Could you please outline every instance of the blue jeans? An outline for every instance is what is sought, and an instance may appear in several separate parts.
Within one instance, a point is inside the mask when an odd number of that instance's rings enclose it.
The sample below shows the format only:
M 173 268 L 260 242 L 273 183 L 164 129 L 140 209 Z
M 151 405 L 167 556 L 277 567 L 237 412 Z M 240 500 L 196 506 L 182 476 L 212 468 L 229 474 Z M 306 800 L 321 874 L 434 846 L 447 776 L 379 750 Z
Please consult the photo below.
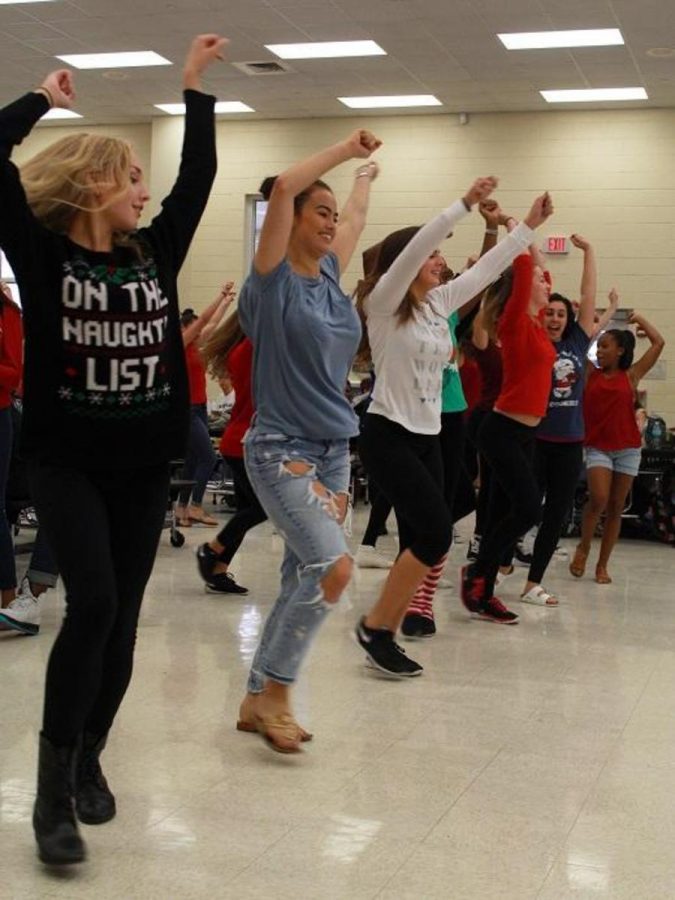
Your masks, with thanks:
M 206 404 L 193 404 L 191 408 L 188 450 L 183 470 L 183 478 L 187 480 L 195 480 L 195 485 L 180 492 L 179 497 L 179 504 L 186 507 L 191 499 L 194 506 L 201 506 L 208 481 L 216 465 L 217 459 L 208 430 L 208 417 Z
M 247 434 L 244 442 L 246 467 L 252 485 L 266 513 L 286 542 L 281 571 L 280 592 L 268 617 L 251 668 L 247 689 L 251 693 L 261 693 L 267 678 L 287 686 L 294 682 L 314 636 L 332 605 L 324 599 L 321 581 L 339 558 L 350 555 L 336 505 L 336 495 L 348 493 L 350 468 L 348 440 L 319 441 L 276 434 L 264 434 L 253 428 Z M 293 462 L 309 464 L 309 470 L 303 474 L 294 474 L 285 466 Z M 327 489 L 328 496 L 322 498 L 314 488 L 317 481 Z

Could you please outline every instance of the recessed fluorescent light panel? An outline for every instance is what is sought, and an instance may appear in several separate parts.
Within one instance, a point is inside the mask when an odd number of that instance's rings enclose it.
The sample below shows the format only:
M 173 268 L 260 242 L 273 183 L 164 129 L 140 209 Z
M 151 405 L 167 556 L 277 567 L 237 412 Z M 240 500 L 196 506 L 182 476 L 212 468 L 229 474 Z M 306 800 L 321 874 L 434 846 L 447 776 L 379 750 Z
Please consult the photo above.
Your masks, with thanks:
M 624 45 L 624 41 L 619 29 L 604 29 L 580 30 L 531 32 L 523 33 L 506 33 L 497 35 L 507 49 L 512 50 L 531 49 L 569 48 L 580 47 Z
M 215 105 L 215 112 L 219 114 L 255 112 L 254 109 L 240 101 L 217 101 Z M 155 107 L 163 111 L 172 115 L 184 115 L 186 107 L 184 103 L 171 103 L 167 104 L 155 104 Z
M 172 65 L 171 61 L 152 51 L 137 51 L 133 52 L 107 53 L 78 54 L 58 56 L 57 58 L 78 69 L 107 69 L 127 67 L 139 67 Z
M 15 5 L 21 3 L 44 2 L 48 2 L 48 0 L 0 0 L 0 5 Z
M 52 108 L 40 118 L 43 120 L 60 120 L 67 119 L 82 118 L 82 115 L 69 109 L 57 108 Z
M 350 108 L 357 109 L 390 108 L 411 107 L 440 106 L 443 104 L 434 95 L 391 95 L 385 96 L 338 97 L 337 99 L 342 103 Z
M 550 103 L 613 101 L 644 100 L 649 99 L 646 90 L 640 87 L 630 88 L 589 89 L 567 90 L 557 90 L 539 91 L 545 100 Z
M 386 55 L 386 51 L 381 48 L 378 44 L 371 40 L 363 40 L 361 41 L 314 42 L 265 45 L 267 49 L 282 59 L 304 59 L 350 57 L 375 56 Z

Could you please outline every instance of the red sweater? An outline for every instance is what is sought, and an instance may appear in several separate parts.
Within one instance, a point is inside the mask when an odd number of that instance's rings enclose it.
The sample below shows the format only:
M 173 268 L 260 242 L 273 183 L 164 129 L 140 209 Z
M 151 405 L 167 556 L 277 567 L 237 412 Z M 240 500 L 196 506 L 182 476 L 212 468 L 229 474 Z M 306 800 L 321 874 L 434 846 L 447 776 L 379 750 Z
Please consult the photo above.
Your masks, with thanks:
M 243 449 L 242 440 L 249 427 L 254 411 L 251 386 L 253 358 L 253 346 L 247 337 L 231 350 L 226 359 L 226 366 L 235 391 L 235 401 L 230 419 L 222 436 L 219 448 L 222 456 L 243 457 Z
M 531 294 L 533 274 L 533 263 L 530 254 L 524 254 L 517 257 L 513 264 L 514 276 L 512 292 L 498 322 L 497 333 L 502 349 L 503 378 L 501 390 L 495 404 L 495 410 L 507 413 L 542 417 L 546 414 L 551 386 L 552 367 L 556 357 L 555 349 L 540 321 L 532 318 L 528 311 Z
M 195 342 L 194 342 L 185 347 L 185 354 L 189 383 L 190 401 L 191 405 L 202 405 L 207 402 L 206 381 L 206 377 L 205 368 L 202 361 L 201 355 Z
M 602 450 L 613 451 L 631 448 L 641 448 L 641 438 L 634 411 L 634 388 L 625 370 L 619 370 L 609 376 L 603 374 L 600 369 L 593 369 L 588 377 L 584 397 L 585 445 Z
M 4 409 L 10 406 L 12 393 L 19 389 L 22 378 L 23 356 L 23 330 L 21 312 L 17 305 L 3 294 L 0 298 L 0 409 Z

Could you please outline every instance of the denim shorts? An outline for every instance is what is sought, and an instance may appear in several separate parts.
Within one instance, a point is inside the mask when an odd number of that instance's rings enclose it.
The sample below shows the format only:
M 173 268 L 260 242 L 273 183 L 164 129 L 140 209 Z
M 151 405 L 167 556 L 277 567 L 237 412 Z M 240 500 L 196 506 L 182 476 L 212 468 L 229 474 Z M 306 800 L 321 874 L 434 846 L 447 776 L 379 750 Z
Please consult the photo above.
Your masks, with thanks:
M 639 470 L 641 458 L 641 448 L 627 448 L 620 450 L 602 450 L 590 446 L 585 448 L 585 463 L 586 469 L 601 467 L 618 473 L 636 477 Z

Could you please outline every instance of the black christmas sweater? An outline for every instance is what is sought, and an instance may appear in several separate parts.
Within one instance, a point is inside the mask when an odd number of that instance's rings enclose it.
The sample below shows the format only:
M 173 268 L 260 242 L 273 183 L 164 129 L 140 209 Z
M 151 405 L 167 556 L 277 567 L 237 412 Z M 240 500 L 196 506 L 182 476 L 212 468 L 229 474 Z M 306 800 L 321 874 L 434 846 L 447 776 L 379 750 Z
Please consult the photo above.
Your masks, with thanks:
M 184 139 L 178 178 L 151 225 L 132 234 L 133 246 L 118 245 L 110 252 L 96 252 L 77 245 L 65 235 L 48 230 L 32 215 L 15 165 L 10 160 L 13 147 L 21 142 L 49 106 L 41 93 L 29 93 L 0 111 L 0 243 L 16 276 L 23 308 L 26 340 L 22 456 L 60 465 L 92 470 L 133 468 L 158 464 L 184 455 L 188 426 L 189 396 L 178 308 L 177 277 L 205 207 L 216 172 L 214 97 L 187 89 Z

